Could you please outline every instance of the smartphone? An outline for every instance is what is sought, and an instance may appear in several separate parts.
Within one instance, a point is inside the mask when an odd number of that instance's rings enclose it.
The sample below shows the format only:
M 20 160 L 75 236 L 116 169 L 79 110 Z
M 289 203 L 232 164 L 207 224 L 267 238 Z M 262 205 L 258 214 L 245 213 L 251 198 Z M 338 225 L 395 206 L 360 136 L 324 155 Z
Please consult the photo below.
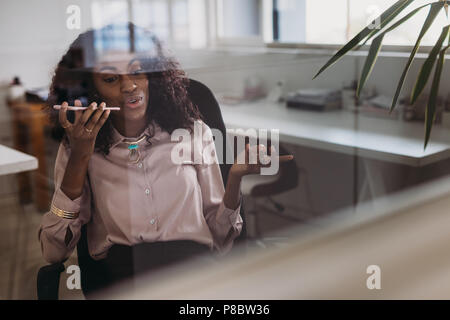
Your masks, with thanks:
M 85 110 L 89 108 L 87 107 L 82 107 L 72 106 L 68 106 L 68 110 L 72 110 L 74 111 L 81 110 Z M 121 109 L 118 107 L 108 107 L 103 110 L 108 110 L 117 111 Z M 52 107 L 56 110 L 60 110 L 61 109 L 61 105 L 55 105 Z M 95 110 L 99 107 L 97 107 L 93 109 Z

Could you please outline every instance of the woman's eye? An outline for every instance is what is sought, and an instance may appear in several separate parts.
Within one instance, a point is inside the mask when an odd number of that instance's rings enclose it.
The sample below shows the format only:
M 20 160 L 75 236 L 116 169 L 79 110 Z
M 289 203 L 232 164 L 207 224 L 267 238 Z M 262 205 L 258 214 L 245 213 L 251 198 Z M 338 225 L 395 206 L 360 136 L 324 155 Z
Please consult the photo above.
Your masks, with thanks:
M 107 82 L 105 83 L 110 83 L 114 82 L 117 78 L 117 76 L 111 76 L 113 77 L 109 77 L 103 78 L 103 81 Z

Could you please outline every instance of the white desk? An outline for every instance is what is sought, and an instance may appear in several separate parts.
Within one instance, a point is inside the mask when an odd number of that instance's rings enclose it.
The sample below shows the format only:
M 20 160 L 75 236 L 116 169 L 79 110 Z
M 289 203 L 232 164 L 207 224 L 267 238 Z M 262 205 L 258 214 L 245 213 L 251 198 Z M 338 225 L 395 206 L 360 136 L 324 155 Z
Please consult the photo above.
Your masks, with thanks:
M 30 171 L 38 168 L 38 162 L 37 158 L 7 147 L 0 144 L 0 175 L 3 175 L 17 173 L 25 171 Z
M 450 130 L 437 125 L 433 129 L 431 140 L 426 150 L 424 150 L 424 124 L 420 122 L 405 122 L 397 120 L 374 118 L 362 115 L 356 116 L 352 113 L 344 110 L 328 112 L 311 112 L 288 108 L 283 104 L 276 104 L 268 102 L 256 102 L 233 106 L 221 104 L 221 108 L 226 128 L 259 129 L 280 129 L 280 141 L 303 146 L 310 147 L 359 156 L 365 158 L 380 160 L 418 167 L 433 163 L 450 157 Z

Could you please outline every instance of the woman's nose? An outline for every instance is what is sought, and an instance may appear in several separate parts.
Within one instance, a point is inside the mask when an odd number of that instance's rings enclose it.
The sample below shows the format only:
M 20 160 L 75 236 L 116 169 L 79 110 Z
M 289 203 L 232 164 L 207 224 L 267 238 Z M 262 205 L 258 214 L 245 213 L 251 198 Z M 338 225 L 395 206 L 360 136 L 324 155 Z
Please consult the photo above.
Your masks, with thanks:
M 130 77 L 126 75 L 122 75 L 121 78 L 121 91 L 124 92 L 129 93 L 134 91 L 135 89 L 136 91 L 137 86 L 134 81 Z

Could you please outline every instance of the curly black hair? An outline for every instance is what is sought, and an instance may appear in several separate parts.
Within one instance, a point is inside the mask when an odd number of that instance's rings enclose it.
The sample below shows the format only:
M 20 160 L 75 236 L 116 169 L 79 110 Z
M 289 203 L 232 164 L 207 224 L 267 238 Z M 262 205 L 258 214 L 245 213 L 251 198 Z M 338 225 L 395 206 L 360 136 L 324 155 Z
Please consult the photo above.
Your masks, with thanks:
M 177 127 L 192 130 L 194 120 L 203 119 L 197 107 L 188 96 L 189 80 L 177 60 L 168 54 L 160 40 L 152 33 L 131 23 L 126 23 L 125 27 L 121 25 L 109 25 L 99 29 L 91 29 L 79 35 L 69 48 L 57 65 L 53 76 L 48 99 L 44 111 L 49 115 L 52 126 L 52 137 L 58 141 L 69 143 L 64 131 L 59 122 L 58 111 L 53 109 L 53 105 L 61 104 L 66 100 L 71 106 L 75 99 L 81 99 L 86 106 L 93 102 L 98 102 L 99 95 L 94 85 L 92 68 L 101 54 L 98 45 L 123 45 L 124 41 L 129 45 L 128 50 L 135 52 L 149 81 L 149 95 L 148 108 L 146 115 L 148 125 L 153 120 L 164 130 L 171 134 Z M 110 117 L 100 130 L 95 143 L 95 151 L 108 155 L 112 140 L 112 123 Z M 68 120 L 74 122 L 74 112 L 68 111 Z M 123 36 L 125 30 L 126 37 Z

